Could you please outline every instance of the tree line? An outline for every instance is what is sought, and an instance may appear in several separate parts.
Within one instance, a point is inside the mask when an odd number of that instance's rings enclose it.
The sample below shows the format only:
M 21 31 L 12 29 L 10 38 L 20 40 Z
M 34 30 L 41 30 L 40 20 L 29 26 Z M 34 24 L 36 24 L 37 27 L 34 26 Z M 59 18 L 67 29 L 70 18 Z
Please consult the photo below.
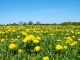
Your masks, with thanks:
M 71 21 L 67 22 L 63 22 L 58 24 L 56 23 L 44 23 L 46 24 L 42 23 L 41 24 L 38 20 L 36 23 L 34 23 L 31 21 L 28 22 L 28 23 L 20 21 L 19 23 L 14 23 L 16 22 L 12 23 L 6 25 L 73 25 L 77 26 L 75 25 L 80 25 L 80 22 L 69 22 Z M 4 25 L 6 24 L 0 24 L 0 25 Z

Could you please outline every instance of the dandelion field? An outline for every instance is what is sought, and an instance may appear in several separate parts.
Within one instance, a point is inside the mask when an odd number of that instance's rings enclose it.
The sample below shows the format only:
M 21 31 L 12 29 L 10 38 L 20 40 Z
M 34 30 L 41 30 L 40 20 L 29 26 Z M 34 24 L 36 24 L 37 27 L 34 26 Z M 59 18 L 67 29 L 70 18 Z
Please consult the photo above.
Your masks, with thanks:
M 73 25 L 67 26 L 51 25 L 28 25 L 26 26 L 0 26 L 0 60 L 80 60 L 80 26 L 71 26 Z

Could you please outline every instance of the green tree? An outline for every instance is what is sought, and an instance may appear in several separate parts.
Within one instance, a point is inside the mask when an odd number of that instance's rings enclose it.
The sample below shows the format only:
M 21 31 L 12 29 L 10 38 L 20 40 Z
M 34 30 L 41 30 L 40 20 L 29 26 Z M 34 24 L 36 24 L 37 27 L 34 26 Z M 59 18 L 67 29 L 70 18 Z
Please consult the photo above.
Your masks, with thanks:
M 28 25 L 33 25 L 33 23 L 34 22 L 30 21 L 29 20 Z
M 38 21 L 34 24 L 38 25 L 42 24 Z
M 20 20 L 19 25 L 22 25 L 24 23 L 21 21 Z
M 62 25 L 71 25 L 71 24 L 70 20 L 69 22 L 64 22 L 60 24 Z
M 24 21 L 23 25 L 27 25 L 26 21 L 25 23 Z

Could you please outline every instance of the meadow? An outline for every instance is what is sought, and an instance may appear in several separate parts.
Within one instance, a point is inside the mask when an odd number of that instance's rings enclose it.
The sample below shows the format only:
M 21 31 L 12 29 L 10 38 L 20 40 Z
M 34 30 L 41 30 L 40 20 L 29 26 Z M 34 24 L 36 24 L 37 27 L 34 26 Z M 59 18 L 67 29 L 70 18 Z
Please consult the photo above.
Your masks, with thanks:
M 80 60 L 80 26 L 74 26 L 70 25 L 69 27 L 69 25 L 65 26 L 53 25 L 27 25 L 25 26 L 0 26 L 0 60 Z

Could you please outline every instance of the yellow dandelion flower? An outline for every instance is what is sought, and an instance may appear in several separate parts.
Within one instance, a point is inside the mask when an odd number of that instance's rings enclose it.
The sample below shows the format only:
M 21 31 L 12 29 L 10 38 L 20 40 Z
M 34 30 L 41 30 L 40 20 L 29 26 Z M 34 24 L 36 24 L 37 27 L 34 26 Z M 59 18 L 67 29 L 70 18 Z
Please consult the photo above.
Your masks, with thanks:
M 71 46 L 73 46 L 77 44 L 77 41 L 75 41 L 71 43 Z
M 55 46 L 56 51 L 57 50 L 60 50 L 64 48 L 59 44 Z
M 24 50 L 21 49 L 19 49 L 18 52 L 20 53 Z
M 72 38 L 75 38 L 75 36 L 72 36 Z
M 33 49 L 38 52 L 40 50 L 40 46 L 37 46 Z
M 9 45 L 10 50 L 11 49 L 12 49 L 16 48 L 16 44 L 12 43 Z
M 42 39 L 38 36 L 37 35 L 36 39 L 40 40 Z
M 66 43 L 71 43 L 69 42 L 73 41 L 71 37 L 67 37 L 66 39 Z
M 22 33 L 21 31 L 22 35 L 27 36 L 27 33 L 22 31 Z
M 5 42 L 5 40 L 3 39 L 1 39 L 1 42 Z
M 61 40 L 57 40 L 57 42 L 61 42 Z
M 37 44 L 38 42 L 39 44 L 39 41 L 35 39 L 35 40 L 32 41 Z
M 25 43 L 30 40 L 32 39 L 30 38 L 32 37 L 28 36 L 24 38 L 23 42 Z
M 80 41 L 80 38 L 78 38 L 78 41 Z
M 43 57 L 43 60 L 49 60 L 49 58 L 50 57 L 47 56 Z
M 17 37 L 18 38 L 20 38 L 19 34 Z
M 50 36 L 54 36 L 54 34 L 49 34 Z
M 66 49 L 69 47 L 67 46 L 62 47 L 65 49 Z
M 29 35 L 30 39 L 33 40 L 35 39 L 34 35 Z

